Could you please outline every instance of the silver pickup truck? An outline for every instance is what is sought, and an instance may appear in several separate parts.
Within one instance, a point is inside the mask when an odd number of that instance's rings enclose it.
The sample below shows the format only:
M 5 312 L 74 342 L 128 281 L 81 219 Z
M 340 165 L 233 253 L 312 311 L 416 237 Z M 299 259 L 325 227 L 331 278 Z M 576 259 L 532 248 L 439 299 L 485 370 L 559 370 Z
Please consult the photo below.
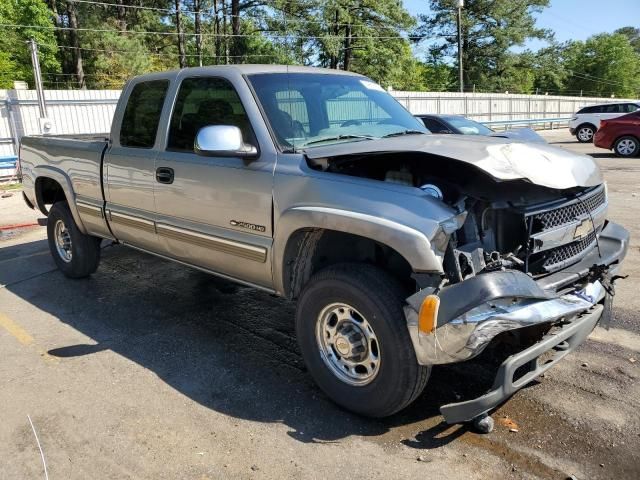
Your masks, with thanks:
M 50 251 L 61 271 L 71 278 L 87 277 L 98 269 L 101 240 L 107 239 L 297 301 L 296 328 L 299 345 L 309 371 L 325 393 L 341 406 L 364 415 L 388 416 L 410 404 L 425 388 L 433 365 L 465 361 L 478 355 L 488 346 L 519 345 L 496 371 L 494 385 L 485 395 L 440 408 L 448 423 L 473 421 L 480 430 L 492 428 L 487 413 L 581 344 L 598 322 L 610 317 L 613 284 L 628 246 L 628 232 L 607 219 L 607 188 L 593 159 L 540 144 L 514 143 L 504 139 L 430 135 L 427 129 L 374 81 L 352 73 L 301 67 L 243 65 L 186 69 L 137 77 L 125 86 L 116 109 L 110 134 L 88 137 L 24 136 L 19 155 L 26 204 L 47 214 Z

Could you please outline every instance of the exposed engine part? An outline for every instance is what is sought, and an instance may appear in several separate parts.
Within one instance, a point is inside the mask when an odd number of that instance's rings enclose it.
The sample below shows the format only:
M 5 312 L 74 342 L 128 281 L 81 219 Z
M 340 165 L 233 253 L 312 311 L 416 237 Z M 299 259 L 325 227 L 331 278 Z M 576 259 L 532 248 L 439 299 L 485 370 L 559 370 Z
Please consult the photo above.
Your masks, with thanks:
M 422 189 L 427 195 L 431 196 L 440 200 L 443 200 L 444 196 L 442 191 L 440 188 L 433 184 L 425 184 L 420 187 L 421 191 Z
M 404 167 L 399 171 L 389 171 L 386 173 L 384 181 L 390 183 L 405 185 L 409 186 L 413 186 L 413 175 Z
M 473 248 L 473 246 L 466 245 L 458 249 L 454 249 L 453 252 L 459 278 L 463 280 L 484 270 L 486 266 L 483 248 Z
M 453 222 L 442 223 L 436 235 L 431 239 L 433 248 L 444 257 L 443 265 L 447 283 L 455 283 L 483 272 L 510 269 L 518 270 L 533 276 L 547 275 L 577 262 L 597 246 L 597 234 L 604 228 L 607 205 L 607 197 L 604 185 L 589 188 L 577 187 L 561 190 L 540 186 L 523 180 L 497 181 L 479 169 L 464 163 L 430 154 L 411 152 L 380 153 L 309 159 L 310 168 L 420 188 L 426 194 L 447 204 L 459 213 Z

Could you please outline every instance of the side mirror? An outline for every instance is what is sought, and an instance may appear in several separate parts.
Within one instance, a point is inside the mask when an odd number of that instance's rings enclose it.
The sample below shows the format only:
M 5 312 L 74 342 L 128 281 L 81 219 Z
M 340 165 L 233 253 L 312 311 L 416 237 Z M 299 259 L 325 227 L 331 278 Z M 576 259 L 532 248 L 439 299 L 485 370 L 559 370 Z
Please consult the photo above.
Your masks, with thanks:
M 197 154 L 205 156 L 234 157 L 240 157 L 245 158 L 252 157 L 256 157 L 258 153 L 255 146 L 248 144 L 243 141 L 242 132 L 238 127 L 229 125 L 214 125 L 201 128 L 198 132 L 195 141 L 194 150 Z

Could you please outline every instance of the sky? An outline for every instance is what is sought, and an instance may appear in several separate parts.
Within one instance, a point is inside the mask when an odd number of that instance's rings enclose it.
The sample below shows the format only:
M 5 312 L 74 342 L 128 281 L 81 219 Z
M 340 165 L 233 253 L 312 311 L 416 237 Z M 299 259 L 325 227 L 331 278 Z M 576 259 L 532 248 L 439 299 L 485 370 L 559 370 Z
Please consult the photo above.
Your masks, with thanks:
M 568 40 L 584 40 L 594 34 L 605 32 L 612 32 L 618 28 L 626 26 L 638 26 L 640 22 L 640 0 L 551 0 L 550 6 L 537 16 L 537 24 L 541 27 L 550 29 L 555 32 L 557 40 L 561 42 Z M 413 15 L 429 12 L 429 0 L 404 0 L 405 8 Z M 534 40 L 529 42 L 524 46 L 534 50 L 543 47 L 547 43 Z

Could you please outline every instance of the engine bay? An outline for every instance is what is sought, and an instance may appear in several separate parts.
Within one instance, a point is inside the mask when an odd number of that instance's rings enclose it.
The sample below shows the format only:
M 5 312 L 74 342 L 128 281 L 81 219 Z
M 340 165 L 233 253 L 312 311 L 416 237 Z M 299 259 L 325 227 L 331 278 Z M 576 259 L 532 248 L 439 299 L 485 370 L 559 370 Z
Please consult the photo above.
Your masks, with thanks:
M 307 160 L 311 168 L 327 172 L 364 178 L 420 189 L 426 194 L 439 200 L 456 209 L 459 213 L 467 212 L 463 225 L 449 236 L 444 257 L 444 267 L 447 283 L 457 283 L 480 273 L 508 269 L 514 269 L 538 277 L 557 271 L 578 260 L 597 245 L 597 233 L 604 225 L 604 213 L 606 209 L 606 193 L 603 185 L 590 188 L 578 187 L 561 191 L 536 185 L 525 180 L 497 181 L 478 168 L 449 158 L 421 153 L 408 152 L 399 159 L 398 152 L 357 155 Z

